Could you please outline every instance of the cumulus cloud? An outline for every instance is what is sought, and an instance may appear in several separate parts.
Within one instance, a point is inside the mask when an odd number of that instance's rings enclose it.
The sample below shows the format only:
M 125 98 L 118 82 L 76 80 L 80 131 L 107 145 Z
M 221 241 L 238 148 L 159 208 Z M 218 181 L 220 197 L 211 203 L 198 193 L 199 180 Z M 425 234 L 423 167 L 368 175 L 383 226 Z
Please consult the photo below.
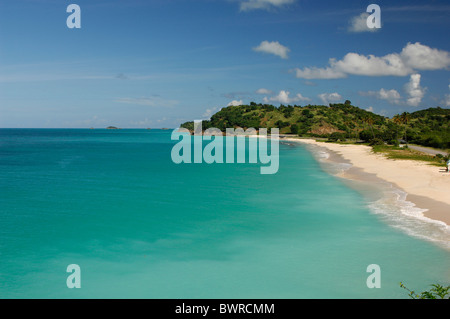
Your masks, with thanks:
M 243 105 L 243 101 L 241 100 L 237 101 L 239 100 L 234 100 L 230 102 L 230 104 L 229 102 L 227 106 L 238 106 Z
M 256 93 L 259 94 L 266 94 L 266 95 L 274 93 L 272 91 L 264 88 L 261 88 L 257 90 Z
M 445 95 L 445 98 L 444 105 L 448 107 L 450 106 L 450 94 L 446 94 L 448 95 Z
M 412 106 L 418 106 L 421 102 L 426 92 L 426 88 L 421 87 L 420 83 L 421 79 L 421 74 L 411 74 L 409 82 L 404 85 L 404 90 L 407 96 L 404 100 L 398 91 L 394 89 L 388 90 L 382 88 L 378 91 L 359 92 L 360 95 L 365 96 L 372 96 L 378 99 L 385 100 L 392 104 Z
M 269 41 L 262 41 L 259 46 L 253 48 L 253 50 L 257 52 L 261 52 L 275 55 L 280 57 L 283 59 L 287 59 L 288 57 L 288 53 L 290 50 L 289 48 L 282 45 L 277 41 L 267 42 Z
M 305 101 L 310 101 L 310 99 L 306 97 L 302 96 L 302 94 L 298 93 L 293 98 L 289 97 L 290 93 L 289 91 L 281 90 L 277 95 L 269 98 L 265 97 L 263 98 L 264 103 L 274 102 L 278 102 L 284 104 L 289 104 L 294 102 Z
M 404 64 L 400 56 L 396 54 L 389 54 L 383 57 L 377 57 L 373 55 L 366 56 L 353 53 L 348 53 L 343 60 L 336 61 L 332 61 L 332 67 L 344 73 L 349 74 L 371 76 L 382 76 L 384 75 L 405 76 L 413 70 Z
M 409 43 L 403 49 L 400 55 L 405 64 L 411 68 L 417 70 L 435 70 L 449 68 L 450 64 L 450 53 L 447 51 L 440 50 L 423 45 L 418 42 L 413 44 Z
M 280 7 L 294 3 L 297 0 L 245 0 L 247 1 L 242 1 L 240 5 L 240 11 L 245 11 L 256 10 L 260 9 L 267 10 L 274 8 Z
M 365 96 L 372 96 L 377 98 L 378 99 L 386 100 L 393 104 L 400 104 L 401 100 L 401 96 L 399 92 L 395 89 L 387 90 L 383 88 L 382 88 L 378 91 L 377 91 L 360 92 L 360 95 Z
M 424 88 L 420 86 L 421 76 L 420 74 L 413 74 L 410 76 L 410 80 L 405 86 L 405 90 L 409 97 L 406 101 L 406 104 L 410 106 L 417 106 L 421 103 L 422 99 L 425 94 L 426 88 Z
M 396 101 L 400 99 L 401 97 L 399 93 L 399 92 L 394 89 L 388 90 L 384 90 L 383 88 L 376 94 L 380 97 L 379 98 L 392 101 Z
M 298 78 L 313 79 L 330 79 L 343 78 L 349 75 L 380 76 L 404 76 L 412 74 L 419 70 L 429 70 L 448 69 L 450 66 L 450 52 L 431 48 L 418 42 L 413 44 L 409 43 L 404 47 L 400 53 L 392 53 L 380 57 L 373 55 L 363 55 L 356 53 L 347 53 L 341 61 L 333 58 L 329 59 L 329 66 L 323 68 L 311 67 L 306 67 L 302 69 L 297 68 L 293 70 Z
M 332 93 L 323 93 L 318 95 L 318 96 L 320 99 L 325 105 L 330 103 L 332 102 L 336 102 L 340 100 L 342 100 L 342 96 L 336 92 Z
M 369 17 L 369 13 L 365 12 L 357 16 L 353 17 L 350 21 L 348 29 L 349 32 L 357 32 L 355 33 L 364 32 L 374 32 L 379 29 L 375 28 L 369 28 L 367 25 L 367 18 Z

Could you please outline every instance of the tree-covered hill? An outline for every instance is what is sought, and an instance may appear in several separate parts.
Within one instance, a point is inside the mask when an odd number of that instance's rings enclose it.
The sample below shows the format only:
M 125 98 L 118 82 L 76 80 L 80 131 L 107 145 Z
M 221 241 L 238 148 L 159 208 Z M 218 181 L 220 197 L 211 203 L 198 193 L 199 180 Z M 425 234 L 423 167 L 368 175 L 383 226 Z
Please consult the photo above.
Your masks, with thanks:
M 450 109 L 443 109 L 438 107 L 436 108 L 431 108 L 424 110 L 414 112 L 410 114 L 410 120 L 407 126 L 407 136 L 409 141 L 421 145 L 430 146 L 438 148 L 449 149 L 450 147 Z
M 349 100 L 342 104 L 296 106 L 292 105 L 276 107 L 272 105 L 251 103 L 247 105 L 225 107 L 211 117 L 211 119 L 202 123 L 203 130 L 213 126 L 223 131 L 227 128 L 241 127 L 245 129 L 250 127 L 257 128 L 279 128 L 281 133 L 297 134 L 301 136 L 320 137 L 325 137 L 331 140 L 343 140 L 347 139 L 360 140 L 376 143 L 384 141 L 395 145 L 400 138 L 412 143 L 446 149 L 450 147 L 450 109 L 443 109 L 439 107 L 399 115 L 389 118 L 353 106 Z M 186 122 L 180 126 L 193 131 L 193 122 Z

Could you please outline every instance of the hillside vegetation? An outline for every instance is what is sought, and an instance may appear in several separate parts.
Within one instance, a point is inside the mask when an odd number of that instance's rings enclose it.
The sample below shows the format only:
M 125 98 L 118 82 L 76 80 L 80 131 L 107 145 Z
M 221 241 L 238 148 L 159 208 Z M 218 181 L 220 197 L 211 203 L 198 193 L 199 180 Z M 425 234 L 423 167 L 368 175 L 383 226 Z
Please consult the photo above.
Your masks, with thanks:
M 398 145 L 399 140 L 426 146 L 444 149 L 450 149 L 450 109 L 444 109 L 439 107 L 422 110 L 411 113 L 405 113 L 397 115 L 392 118 L 381 116 L 354 106 L 348 100 L 342 104 L 296 106 L 292 105 L 276 107 L 272 105 L 251 103 L 247 105 L 225 107 L 211 117 L 211 119 L 202 123 L 203 130 L 213 126 L 223 131 L 227 128 L 241 127 L 245 129 L 250 127 L 257 128 L 279 128 L 281 134 L 295 134 L 306 137 L 318 137 L 327 138 L 332 141 L 358 140 L 374 144 L 389 144 Z M 186 122 L 180 126 L 193 131 L 194 122 Z

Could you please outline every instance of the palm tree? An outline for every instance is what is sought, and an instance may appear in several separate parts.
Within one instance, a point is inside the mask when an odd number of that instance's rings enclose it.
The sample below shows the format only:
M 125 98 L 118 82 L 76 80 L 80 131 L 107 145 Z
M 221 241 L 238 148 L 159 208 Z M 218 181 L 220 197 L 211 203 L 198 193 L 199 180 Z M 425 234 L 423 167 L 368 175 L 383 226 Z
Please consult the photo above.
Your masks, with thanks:
M 373 118 L 368 116 L 369 117 L 365 117 L 363 121 L 368 124 L 370 128 L 374 139 L 375 139 L 374 130 L 373 132 L 373 127 L 372 127 L 374 123 L 374 122 Z
M 408 144 L 407 141 L 407 124 L 409 123 L 410 119 L 410 113 L 406 112 L 403 112 L 400 117 L 401 119 L 402 124 L 406 125 L 405 126 L 405 139 L 406 145 Z
M 393 122 L 398 125 L 401 126 L 402 124 L 402 120 L 400 115 L 398 114 L 393 117 Z M 397 126 L 396 137 L 398 140 L 398 128 Z
M 347 120 L 344 120 L 344 124 L 346 127 L 346 131 L 347 133 L 351 138 L 352 134 L 351 135 L 352 131 L 354 134 L 356 125 L 354 125 L 351 121 Z M 357 133 L 356 131 L 355 138 L 355 143 L 357 140 Z M 353 126 L 353 128 L 350 127 Z

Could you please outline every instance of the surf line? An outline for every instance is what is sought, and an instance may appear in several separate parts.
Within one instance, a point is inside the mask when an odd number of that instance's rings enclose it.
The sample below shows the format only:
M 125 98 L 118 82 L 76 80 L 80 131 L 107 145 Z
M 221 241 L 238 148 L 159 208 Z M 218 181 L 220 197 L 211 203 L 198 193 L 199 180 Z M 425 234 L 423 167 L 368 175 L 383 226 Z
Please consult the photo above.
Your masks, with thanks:
M 261 164 L 270 164 L 265 166 L 260 167 L 260 174 L 274 174 L 278 172 L 279 166 L 279 128 L 272 128 L 269 136 L 266 128 L 260 128 L 258 132 L 253 128 L 247 128 L 245 131 L 241 128 L 226 128 L 225 138 L 219 128 L 208 128 L 203 133 L 202 126 L 202 121 L 194 121 L 194 132 L 192 136 L 189 130 L 184 128 L 174 129 L 171 135 L 171 139 L 180 141 L 174 145 L 171 152 L 172 161 L 177 164 L 184 163 L 205 163 L 209 164 L 216 163 L 246 163 L 246 152 L 248 155 L 248 163 L 258 163 L 258 159 Z M 210 141 L 210 142 L 203 147 L 203 141 Z M 236 162 L 235 159 L 235 139 L 236 141 Z M 268 146 L 270 140 L 270 155 Z M 248 153 L 247 151 L 247 138 L 248 140 Z M 224 152 L 224 140 L 225 142 L 225 155 Z

